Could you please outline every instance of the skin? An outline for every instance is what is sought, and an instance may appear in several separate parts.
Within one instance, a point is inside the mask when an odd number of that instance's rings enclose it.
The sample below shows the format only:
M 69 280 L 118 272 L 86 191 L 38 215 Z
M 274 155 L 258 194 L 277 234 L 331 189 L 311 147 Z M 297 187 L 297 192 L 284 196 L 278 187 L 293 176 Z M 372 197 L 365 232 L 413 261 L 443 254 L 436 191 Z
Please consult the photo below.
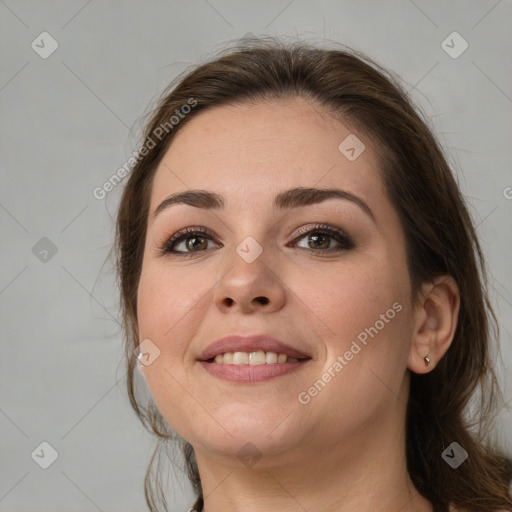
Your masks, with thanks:
M 138 292 L 139 339 L 150 339 L 161 352 L 151 365 L 140 367 L 156 405 L 170 425 L 194 446 L 208 512 L 239 510 L 380 511 L 432 511 L 432 505 L 413 488 L 405 464 L 405 416 L 410 372 L 423 373 L 433 370 L 453 340 L 459 306 L 458 288 L 447 275 L 423 286 L 417 305 L 412 302 L 403 230 L 378 174 L 378 163 L 369 137 L 332 118 L 323 108 L 301 97 L 211 108 L 195 116 L 177 135 L 155 173 L 142 272 Z M 265 333 L 309 353 L 313 359 L 297 372 L 258 383 L 229 382 L 210 375 L 195 361 L 201 351 L 218 338 L 235 333 Z M 375 221 L 352 201 L 335 199 L 286 211 L 274 211 L 271 204 L 277 192 L 296 187 L 341 188 L 362 198 L 371 208 Z M 308 404 L 299 403 L 298 394 L 308 390 L 365 329 L 371 326 L 397 302 L 403 307 Z M 195 188 L 217 192 L 225 197 L 226 210 L 202 210 L 186 204 L 173 205 L 152 219 L 154 210 L 169 194 Z M 158 254 L 158 246 L 176 232 L 191 225 L 209 228 L 215 236 L 204 249 L 194 252 L 182 242 L 174 248 L 191 253 L 191 257 Z M 333 237 L 316 249 L 310 235 L 297 233 L 299 227 L 313 227 L 316 222 L 342 228 L 357 246 L 322 256 L 322 248 L 339 246 Z M 337 147 L 352 132 L 366 144 L 366 150 L 354 161 L 349 161 Z M 253 263 L 246 262 L 235 250 L 250 235 L 264 251 Z M 249 468 L 236 454 L 248 441 L 261 458 Z M 431 361 L 428 367 L 423 360 L 428 354 Z

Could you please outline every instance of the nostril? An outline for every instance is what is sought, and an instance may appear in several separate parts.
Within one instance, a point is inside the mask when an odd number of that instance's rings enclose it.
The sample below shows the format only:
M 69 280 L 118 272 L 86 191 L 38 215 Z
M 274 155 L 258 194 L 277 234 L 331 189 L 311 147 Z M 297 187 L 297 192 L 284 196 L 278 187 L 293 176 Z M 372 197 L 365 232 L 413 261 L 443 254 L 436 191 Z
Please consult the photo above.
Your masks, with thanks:
M 257 301 L 258 299 L 260 303 L 264 304 L 268 304 L 269 300 L 267 297 L 257 297 Z

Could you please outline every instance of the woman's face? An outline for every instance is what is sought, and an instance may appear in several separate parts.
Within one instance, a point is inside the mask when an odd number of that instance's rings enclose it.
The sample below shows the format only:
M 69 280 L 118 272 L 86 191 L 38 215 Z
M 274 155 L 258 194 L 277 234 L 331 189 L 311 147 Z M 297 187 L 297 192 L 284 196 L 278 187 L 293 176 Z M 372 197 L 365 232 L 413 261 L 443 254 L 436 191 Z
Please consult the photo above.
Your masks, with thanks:
M 146 366 L 140 366 L 154 400 L 167 422 L 195 448 L 197 456 L 230 457 L 252 450 L 257 456 L 289 458 L 305 451 L 318 454 L 352 449 L 401 422 L 407 396 L 407 365 L 413 323 L 404 237 L 396 211 L 392 207 L 377 171 L 377 160 L 364 133 L 356 133 L 326 113 L 324 109 L 299 98 L 212 108 L 199 114 L 180 130 L 156 171 L 152 190 L 142 271 L 138 292 L 138 317 L 140 340 L 145 340 Z M 301 355 L 299 362 L 276 363 L 273 354 L 292 350 L 270 344 L 218 346 L 212 353 L 230 353 L 206 363 L 204 352 L 217 340 L 228 335 L 263 335 L 280 341 Z M 213 207 L 204 199 L 195 206 L 177 201 L 157 209 L 170 195 L 198 189 L 222 197 L 223 207 Z M 315 193 L 284 192 L 299 188 L 343 191 L 337 196 L 316 197 Z M 206 234 L 187 234 L 163 250 L 168 238 L 186 228 L 206 230 Z M 265 365 L 247 364 L 246 351 L 253 364 L 269 360 Z

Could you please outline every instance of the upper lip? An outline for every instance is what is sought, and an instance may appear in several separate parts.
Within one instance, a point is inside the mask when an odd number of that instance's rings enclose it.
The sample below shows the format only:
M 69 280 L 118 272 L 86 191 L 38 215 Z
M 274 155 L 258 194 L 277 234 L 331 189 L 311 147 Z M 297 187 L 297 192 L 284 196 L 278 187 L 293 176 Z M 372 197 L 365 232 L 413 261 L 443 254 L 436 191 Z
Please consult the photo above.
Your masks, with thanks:
M 197 358 L 200 361 L 206 361 L 215 357 L 215 356 L 229 352 L 252 352 L 260 350 L 267 352 L 274 352 L 280 354 L 286 354 L 287 356 L 299 359 L 310 358 L 310 355 L 265 334 L 252 334 L 250 335 L 228 335 L 221 338 L 209 345 Z

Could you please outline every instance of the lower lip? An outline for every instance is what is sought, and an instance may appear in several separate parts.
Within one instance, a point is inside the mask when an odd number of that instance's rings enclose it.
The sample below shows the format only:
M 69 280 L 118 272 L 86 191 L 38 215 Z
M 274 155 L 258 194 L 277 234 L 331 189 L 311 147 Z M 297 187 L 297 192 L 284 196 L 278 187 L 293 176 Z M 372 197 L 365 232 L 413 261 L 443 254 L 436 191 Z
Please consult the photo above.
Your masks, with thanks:
M 305 366 L 309 360 L 304 360 L 303 362 L 291 363 L 279 363 L 259 365 L 235 365 L 214 363 L 210 363 L 203 361 L 198 361 L 210 374 L 218 378 L 231 381 L 242 382 L 259 382 L 267 380 L 294 372 Z

